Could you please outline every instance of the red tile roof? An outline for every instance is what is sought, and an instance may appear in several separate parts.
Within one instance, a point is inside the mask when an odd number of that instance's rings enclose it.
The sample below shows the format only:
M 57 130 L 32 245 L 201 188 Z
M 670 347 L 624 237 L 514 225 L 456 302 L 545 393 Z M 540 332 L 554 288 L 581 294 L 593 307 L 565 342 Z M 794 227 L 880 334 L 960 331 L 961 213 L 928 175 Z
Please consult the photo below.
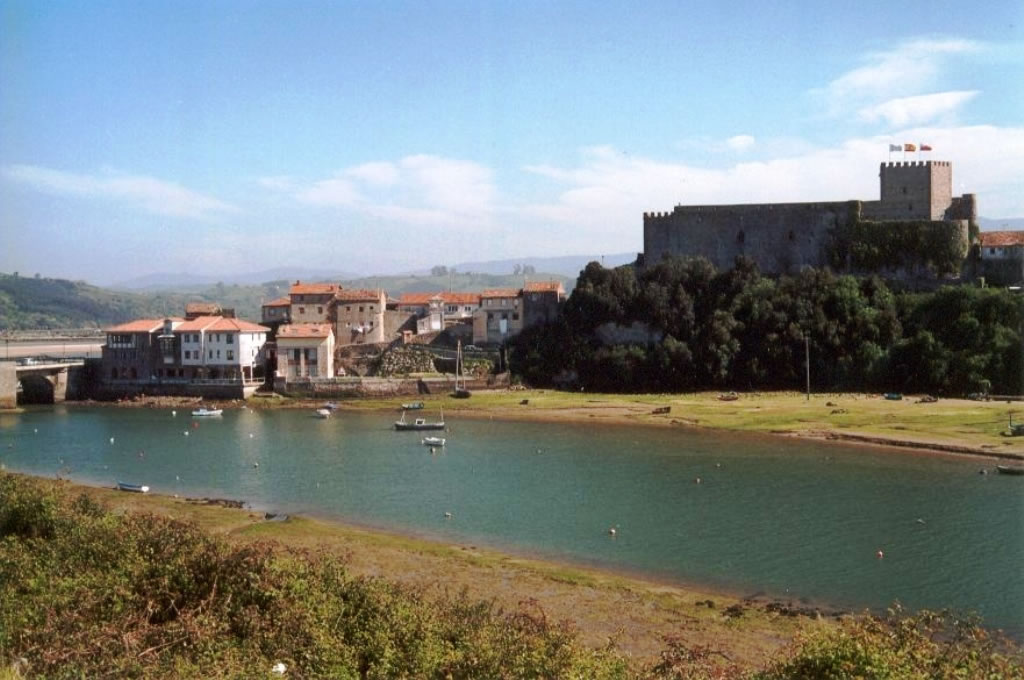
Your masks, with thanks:
M 192 316 L 209 315 L 216 315 L 221 309 L 219 305 L 215 303 L 201 302 L 191 302 L 186 304 L 185 311 L 186 315 Z
M 301 323 L 302 324 L 287 324 L 280 327 L 277 332 L 277 339 L 326 338 L 332 334 L 332 328 L 330 324 Z
M 262 303 L 262 307 L 286 307 L 291 305 L 290 297 L 282 297 L 263 304 Z
M 356 302 L 361 301 L 380 301 L 382 294 L 380 290 L 352 289 L 340 289 L 334 296 L 340 301 Z
M 187 321 L 174 328 L 174 332 L 188 332 L 209 331 L 224 332 L 269 332 L 269 328 L 243 320 L 218 316 L 202 316 L 193 320 Z
M 418 292 L 403 293 L 398 301 L 398 305 L 427 305 L 432 298 L 439 298 L 448 304 L 474 304 L 479 305 L 480 297 L 480 293 L 461 292 L 440 292 L 436 293 Z
M 269 332 L 270 328 L 250 322 L 234 318 L 221 317 L 215 323 L 207 328 L 206 331 L 229 332 L 233 331 L 245 333 L 246 332 L 252 333 Z
M 538 281 L 536 282 L 527 282 L 525 289 L 528 292 L 564 292 L 564 288 L 560 281 Z
M 310 283 L 304 284 L 296 280 L 296 283 L 291 286 L 289 290 L 290 295 L 302 294 L 317 295 L 333 295 L 341 289 L 341 285 L 330 283 Z
M 1024 245 L 1024 231 L 982 231 L 979 236 L 982 247 L 1002 247 L 1009 246 Z
M 202 331 L 222 317 L 212 316 L 201 316 L 188 321 L 174 328 L 175 332 L 191 332 Z
M 481 294 L 480 298 L 514 298 L 519 296 L 521 292 L 519 289 L 490 289 L 484 291 Z
M 138 319 L 105 329 L 106 333 L 147 333 L 154 332 L 162 328 L 164 323 L 164 319 Z M 183 319 L 173 317 L 172 321 L 180 321 Z

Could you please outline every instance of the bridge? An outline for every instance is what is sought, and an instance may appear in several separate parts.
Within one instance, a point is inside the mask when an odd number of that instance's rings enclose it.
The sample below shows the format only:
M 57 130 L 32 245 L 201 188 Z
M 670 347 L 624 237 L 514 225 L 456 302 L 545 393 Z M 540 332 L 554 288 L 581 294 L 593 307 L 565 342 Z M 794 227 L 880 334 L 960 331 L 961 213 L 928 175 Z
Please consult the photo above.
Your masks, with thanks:
M 34 403 L 55 403 L 64 401 L 71 392 L 72 396 L 79 388 L 79 379 L 84 363 L 80 358 L 71 360 L 43 360 L 0 361 L 0 409 L 12 409 L 17 407 L 19 385 L 26 401 Z

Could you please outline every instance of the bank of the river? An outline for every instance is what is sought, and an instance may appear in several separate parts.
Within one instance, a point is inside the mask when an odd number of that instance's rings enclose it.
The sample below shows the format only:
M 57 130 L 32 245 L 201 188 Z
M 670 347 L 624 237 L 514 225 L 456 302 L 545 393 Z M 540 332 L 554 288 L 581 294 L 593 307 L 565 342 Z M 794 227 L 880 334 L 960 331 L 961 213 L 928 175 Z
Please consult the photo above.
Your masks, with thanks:
M 812 394 L 810 399 L 798 392 L 738 393 L 735 400 L 722 400 L 720 393 L 621 395 L 576 393 L 548 390 L 476 392 L 468 401 L 430 395 L 415 399 L 424 402 L 426 414 L 436 414 L 443 408 L 448 415 L 509 420 L 644 425 L 668 427 L 691 427 L 814 438 L 880 446 L 1024 460 L 1024 438 L 1005 437 L 1011 417 L 1024 422 L 1024 403 L 1018 402 L 946 399 L 930 402 L 913 395 L 895 402 L 873 394 Z M 349 400 L 339 402 L 342 408 L 393 410 L 410 398 Z M 248 402 L 251 408 L 279 407 L 314 408 L 318 403 L 278 398 L 256 397 Z
M 805 604 L 655 582 L 625 574 L 505 554 L 471 545 L 450 545 L 336 522 L 296 516 L 268 519 L 260 513 L 210 502 L 150 494 L 129 494 L 110 489 L 74 485 L 66 482 L 50 482 L 89 496 L 118 512 L 146 512 L 193 521 L 204 529 L 241 543 L 271 540 L 283 546 L 324 550 L 342 556 L 352 573 L 420 586 L 436 594 L 466 592 L 474 599 L 493 600 L 507 611 L 539 607 L 550 620 L 570 621 L 586 644 L 599 648 L 611 641 L 638 663 L 655 661 L 665 646 L 665 636 L 682 635 L 689 645 L 709 645 L 744 667 L 761 667 L 803 631 L 832 625 L 842 613 Z

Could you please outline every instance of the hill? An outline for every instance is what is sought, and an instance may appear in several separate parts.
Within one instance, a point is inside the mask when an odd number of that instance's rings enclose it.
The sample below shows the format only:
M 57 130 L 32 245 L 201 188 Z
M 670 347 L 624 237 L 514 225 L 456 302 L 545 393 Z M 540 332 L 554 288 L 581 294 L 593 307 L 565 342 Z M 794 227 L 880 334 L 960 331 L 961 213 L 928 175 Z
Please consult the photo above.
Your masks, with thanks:
M 154 318 L 183 314 L 185 305 L 190 301 L 215 303 L 235 310 L 237 317 L 258 321 L 261 303 L 286 295 L 292 280 L 284 279 L 251 285 L 217 283 L 187 285 L 168 290 L 127 292 L 94 286 L 82 281 L 37 277 L 28 278 L 12 274 L 0 274 L 0 330 L 12 330 L 104 327 L 138 318 Z M 432 292 L 450 290 L 459 292 L 480 291 L 491 288 L 522 287 L 524 276 L 462 273 L 441 276 L 417 275 L 367 277 L 339 281 L 346 288 L 383 288 L 393 298 L 407 292 Z M 563 276 L 542 273 L 529 275 L 529 280 L 559 280 L 570 291 L 576 280 Z

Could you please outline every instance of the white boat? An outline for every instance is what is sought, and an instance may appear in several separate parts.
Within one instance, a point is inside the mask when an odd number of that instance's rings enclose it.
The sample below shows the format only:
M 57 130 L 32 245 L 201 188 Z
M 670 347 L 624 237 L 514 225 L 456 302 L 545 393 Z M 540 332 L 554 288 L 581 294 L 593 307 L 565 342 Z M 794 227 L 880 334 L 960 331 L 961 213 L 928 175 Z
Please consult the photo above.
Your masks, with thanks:
M 431 436 L 422 438 L 422 444 L 426 446 L 435 447 L 441 447 L 445 446 L 446 442 L 446 438 Z
M 329 409 L 325 408 L 321 408 L 316 410 L 316 415 L 320 418 L 326 419 L 330 417 L 333 412 Z
M 203 407 L 192 411 L 192 416 L 198 417 L 202 417 L 221 416 L 223 412 L 223 409 L 210 409 Z
M 124 491 L 138 493 L 148 493 L 150 489 L 147 485 L 139 485 L 121 482 L 117 482 L 117 487 L 119 490 Z
M 443 430 L 445 426 L 444 418 L 442 409 L 440 421 L 428 421 L 424 418 L 416 418 L 412 423 L 405 421 L 405 412 L 403 411 L 400 421 L 395 421 L 394 426 L 396 430 L 401 431 L 438 430 Z
M 454 398 L 464 399 L 471 397 L 471 392 L 466 388 L 464 370 L 462 364 L 462 351 L 461 340 L 459 340 L 457 346 L 455 381 L 455 386 L 451 396 Z M 460 388 L 460 375 L 462 379 L 462 384 Z

